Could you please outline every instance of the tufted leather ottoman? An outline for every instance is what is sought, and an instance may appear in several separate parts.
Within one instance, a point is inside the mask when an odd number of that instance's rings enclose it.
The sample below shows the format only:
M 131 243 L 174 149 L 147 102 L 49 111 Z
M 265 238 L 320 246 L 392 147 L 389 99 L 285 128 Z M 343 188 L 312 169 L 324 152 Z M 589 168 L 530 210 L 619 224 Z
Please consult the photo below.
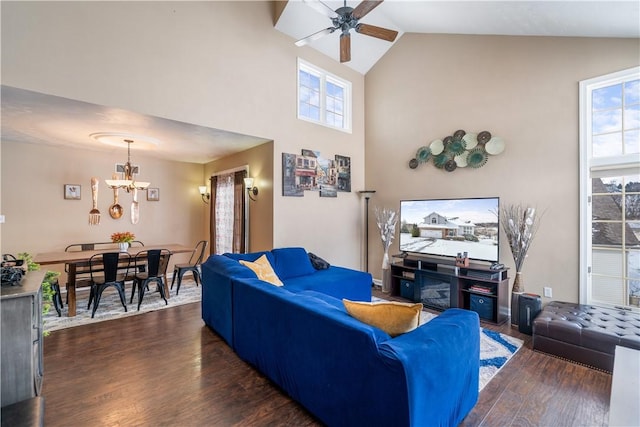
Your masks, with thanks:
M 624 310 L 606 308 L 570 303 L 553 301 L 546 305 L 533 322 L 533 349 L 548 353 L 611 372 L 613 368 L 615 349 L 617 345 L 640 350 L 640 314 Z

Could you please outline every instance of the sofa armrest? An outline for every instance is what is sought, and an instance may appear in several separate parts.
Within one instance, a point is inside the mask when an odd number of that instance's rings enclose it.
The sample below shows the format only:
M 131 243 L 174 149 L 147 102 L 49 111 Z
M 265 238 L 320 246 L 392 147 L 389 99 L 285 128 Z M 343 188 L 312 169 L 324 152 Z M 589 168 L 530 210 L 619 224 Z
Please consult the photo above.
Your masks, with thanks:
M 449 309 L 427 323 L 410 332 L 380 344 L 380 351 L 393 354 L 404 366 L 408 390 L 411 425 L 457 425 L 463 420 L 455 414 L 467 414 L 477 402 L 479 381 L 480 333 L 479 317 L 475 312 L 459 309 Z M 415 398 L 430 395 L 429 403 Z M 449 413 L 442 408 L 457 408 Z
M 201 265 L 202 277 L 201 315 L 204 322 L 218 333 L 231 347 L 233 342 L 233 331 L 232 320 L 233 316 L 232 305 L 232 280 L 238 278 L 257 278 L 256 274 L 250 269 L 242 265 L 238 261 L 225 256 L 212 255 Z

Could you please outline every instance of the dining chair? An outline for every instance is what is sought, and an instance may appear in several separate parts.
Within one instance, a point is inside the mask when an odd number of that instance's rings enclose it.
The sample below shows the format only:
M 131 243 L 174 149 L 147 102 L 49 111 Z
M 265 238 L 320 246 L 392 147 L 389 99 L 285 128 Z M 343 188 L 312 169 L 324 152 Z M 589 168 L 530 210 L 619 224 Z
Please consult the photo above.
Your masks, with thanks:
M 93 302 L 92 317 L 93 318 L 100 302 L 103 291 L 108 287 L 112 287 L 116 288 L 126 313 L 127 311 L 125 296 L 125 281 L 129 275 L 129 270 L 131 263 L 131 258 L 129 254 L 118 252 L 107 252 L 93 255 L 89 260 L 89 265 L 91 280 L 91 287 L 88 306 L 87 309 L 91 308 Z
M 130 303 L 132 303 L 135 294 L 136 286 L 138 289 L 138 312 L 139 310 L 145 293 L 150 283 L 155 282 L 159 291 L 161 296 L 167 306 L 168 302 L 165 293 L 165 289 L 164 285 L 166 280 L 166 273 L 172 253 L 166 249 L 153 249 L 151 250 L 144 250 L 137 253 L 135 257 L 135 273 L 134 277 Z M 141 269 L 142 265 L 146 268 Z
M 183 275 L 187 272 L 191 271 L 197 286 L 199 285 L 200 275 L 199 267 L 203 260 L 206 249 L 208 245 L 208 241 L 204 240 L 200 240 L 196 245 L 188 263 L 184 264 L 176 264 L 175 263 L 172 280 L 171 288 L 172 290 L 177 276 L 177 286 L 176 295 L 178 295 Z

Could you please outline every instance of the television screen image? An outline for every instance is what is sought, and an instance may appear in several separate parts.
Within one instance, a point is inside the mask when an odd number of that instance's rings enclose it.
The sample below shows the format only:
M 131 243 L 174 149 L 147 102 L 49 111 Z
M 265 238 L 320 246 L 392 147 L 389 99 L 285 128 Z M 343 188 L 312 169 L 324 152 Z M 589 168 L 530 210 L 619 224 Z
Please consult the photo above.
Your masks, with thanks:
M 460 253 L 466 252 L 469 259 L 491 262 L 499 262 L 499 197 L 489 198 L 431 199 L 419 200 L 401 200 L 400 205 L 400 229 L 399 250 L 405 252 L 448 257 L 455 257 Z

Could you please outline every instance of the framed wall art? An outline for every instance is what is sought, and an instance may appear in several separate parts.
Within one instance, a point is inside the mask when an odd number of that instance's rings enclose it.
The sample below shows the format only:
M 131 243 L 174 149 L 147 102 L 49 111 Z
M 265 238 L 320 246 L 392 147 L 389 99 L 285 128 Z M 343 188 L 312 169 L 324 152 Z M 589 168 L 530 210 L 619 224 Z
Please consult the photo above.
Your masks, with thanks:
M 296 197 L 303 197 L 305 191 L 314 191 L 319 192 L 320 197 L 337 197 L 338 192 L 351 192 L 351 157 L 336 154 L 333 159 L 323 157 L 319 151 L 302 149 L 301 154 L 287 153 L 282 153 L 283 189 L 283 196 Z
M 148 188 L 147 191 L 147 200 L 150 201 L 159 201 L 159 188 Z
M 81 200 L 81 185 L 77 184 L 65 184 L 64 187 L 64 199 L 71 200 Z

